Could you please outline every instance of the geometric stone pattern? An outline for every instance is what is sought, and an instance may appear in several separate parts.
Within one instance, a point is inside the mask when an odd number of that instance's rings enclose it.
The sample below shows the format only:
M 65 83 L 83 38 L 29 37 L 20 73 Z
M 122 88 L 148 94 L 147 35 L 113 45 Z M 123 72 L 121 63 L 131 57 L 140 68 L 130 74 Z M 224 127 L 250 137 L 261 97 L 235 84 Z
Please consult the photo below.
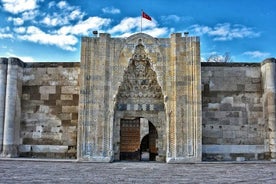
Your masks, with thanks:
M 162 103 L 163 97 L 162 93 L 161 88 L 158 83 L 156 76 L 156 74 L 152 69 L 150 65 L 150 60 L 147 55 L 144 45 L 142 45 L 142 40 L 140 39 L 138 44 L 135 48 L 134 54 L 130 60 L 130 63 L 127 68 L 124 74 L 122 84 L 119 88 L 117 102 L 126 102 L 130 103 L 141 102 L 145 102 Z
M 78 63 L 59 63 L 55 65 L 51 65 L 46 63 L 42 64 L 29 64 L 24 68 L 24 72 L 22 92 L 22 101 L 21 136 L 20 156 L 36 157 L 41 158 L 47 157 L 56 158 L 76 158 L 77 140 L 78 109 L 79 97 L 78 77 L 79 71 L 79 67 Z
M 140 110 L 145 111 L 164 111 L 163 96 L 162 92 L 157 80 L 156 74 L 151 67 L 150 60 L 147 55 L 144 45 L 142 44 L 142 40 L 139 40 L 139 42 L 135 49 L 134 53 L 126 70 L 124 73 L 122 85 L 119 88 L 117 99 L 117 103 L 118 103 L 117 107 L 119 111 L 123 111 L 127 110 L 134 111 Z M 153 104 L 146 104 L 150 102 Z
M 117 107 L 118 111 L 126 111 L 124 110 L 131 111 L 138 111 L 136 110 L 143 111 L 164 111 L 164 104 L 162 103 L 158 104 L 117 104 Z

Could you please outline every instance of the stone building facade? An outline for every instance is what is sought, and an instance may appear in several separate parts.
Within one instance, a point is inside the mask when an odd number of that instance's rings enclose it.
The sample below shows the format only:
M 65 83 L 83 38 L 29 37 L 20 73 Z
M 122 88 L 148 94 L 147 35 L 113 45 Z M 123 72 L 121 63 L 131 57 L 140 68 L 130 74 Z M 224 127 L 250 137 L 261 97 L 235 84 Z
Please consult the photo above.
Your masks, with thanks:
M 0 145 L 1 157 L 69 158 L 81 161 L 104 162 L 109 162 L 121 160 L 153 160 L 173 163 L 198 162 L 208 160 L 276 160 L 275 90 L 276 86 L 275 75 L 276 59 L 265 59 L 262 63 L 200 63 L 200 42 L 198 37 L 183 36 L 179 33 L 172 34 L 170 38 L 154 38 L 146 34 L 139 33 L 126 38 L 114 38 L 107 34 L 103 33 L 96 37 L 82 37 L 81 63 L 25 63 L 17 58 L 0 58 Z

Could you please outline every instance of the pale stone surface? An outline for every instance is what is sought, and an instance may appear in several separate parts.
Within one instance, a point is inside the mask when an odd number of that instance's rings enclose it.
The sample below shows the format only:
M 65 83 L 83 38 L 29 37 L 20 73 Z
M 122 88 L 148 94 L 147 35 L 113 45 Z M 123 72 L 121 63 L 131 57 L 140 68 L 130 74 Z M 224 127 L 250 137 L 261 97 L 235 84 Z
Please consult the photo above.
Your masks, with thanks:
M 275 79 L 276 63 L 274 58 L 267 59 L 261 63 L 200 63 L 199 37 L 184 37 L 179 33 L 173 34 L 168 38 L 153 38 L 148 35 L 140 33 L 126 38 L 113 38 L 108 34 L 102 34 L 98 37 L 91 38 L 87 37 L 82 38 L 81 63 L 24 63 L 20 62 L 20 66 L 13 66 L 8 77 L 7 71 L 9 64 L 5 60 L 18 60 L 14 58 L 1 58 L 0 72 L 0 146 L 5 138 L 6 150 L 4 156 L 15 156 L 19 145 L 19 156 L 49 158 L 78 158 L 85 161 L 108 162 L 115 160 L 120 160 L 120 119 L 131 119 L 140 118 L 146 122 L 140 131 L 140 141 L 149 132 L 149 122 L 157 130 L 157 137 L 154 149 L 158 150 L 157 160 L 173 163 L 196 162 L 203 160 L 235 160 L 242 158 L 246 160 L 276 160 L 275 88 L 276 84 Z M 33 148 L 29 145 L 46 147 L 50 145 L 55 147 L 64 146 L 68 148 L 68 152 L 33 152 Z M 8 85 L 7 77 L 11 78 Z
M 203 104 L 202 102 L 203 112 L 203 148 L 207 147 L 210 148 L 213 146 L 216 148 L 220 147 L 226 151 L 211 152 L 208 150 L 204 149 L 203 154 L 203 159 L 206 160 L 210 159 L 213 160 L 236 160 L 236 157 L 245 157 L 245 159 L 257 160 L 267 158 L 268 149 L 262 149 L 261 152 L 254 150 L 260 156 L 256 158 L 254 154 L 247 149 L 246 145 L 260 145 L 265 147 L 266 129 L 263 117 L 263 107 L 261 71 L 260 64 L 249 64 L 245 67 L 243 64 L 235 63 L 226 63 L 222 65 L 219 63 L 202 63 L 202 76 L 207 76 L 202 81 L 203 90 L 202 93 Z M 240 150 L 236 151 L 228 148 L 238 148 L 234 145 L 240 145 Z
M 0 58 L 0 155 L 2 151 L 3 142 L 4 126 L 4 125 L 5 115 L 4 117 L 5 111 L 5 105 L 6 87 L 7 69 L 7 65 L 8 59 L 6 58 Z
M 25 151 L 20 152 L 20 156 L 47 158 L 47 157 L 58 158 L 76 158 L 77 140 L 77 130 L 76 126 L 78 118 L 78 102 L 79 98 L 78 91 L 79 87 L 78 85 L 79 63 L 73 63 L 28 63 L 24 70 L 23 96 L 25 96 L 22 101 L 21 135 L 21 139 L 22 143 L 19 148 L 26 148 Z M 51 154 L 55 147 L 59 148 L 66 147 L 68 151 L 70 146 L 70 152 L 60 151 L 55 152 L 55 154 Z M 34 152 L 34 151 L 36 145 L 42 147 L 45 152 Z M 31 149 L 28 150 L 29 145 L 32 145 Z M 48 146 L 49 148 L 48 154 L 47 152 Z
M 19 135 L 20 129 L 21 107 L 22 81 L 23 65 L 22 61 L 16 58 L 9 58 L 8 60 L 7 71 L 7 75 L 5 106 L 5 111 L 4 115 L 5 117 L 4 121 L 3 144 L 2 156 L 5 157 L 17 157 L 18 155 Z
M 275 77 L 276 79 L 276 59 L 274 58 L 269 58 L 271 59 L 266 59 L 262 64 L 261 70 L 262 72 L 263 89 L 264 89 L 263 99 L 264 101 L 263 105 L 264 111 L 264 115 L 265 119 L 264 120 L 267 125 L 267 135 L 269 142 L 269 149 L 270 157 L 271 161 L 276 159 L 276 151 L 275 147 L 276 147 L 275 141 L 276 135 L 276 120 L 275 122 L 276 110 L 276 82 Z
M 80 111 L 78 138 L 78 158 L 81 160 L 94 161 L 98 159 L 109 157 L 116 160 L 120 159 L 120 119 L 133 119 L 139 117 L 143 117 L 150 121 L 157 130 L 158 136 L 157 142 L 158 156 L 169 162 L 195 162 L 201 160 L 201 98 L 200 81 L 201 77 L 199 41 L 199 37 L 183 37 L 180 33 L 172 34 L 171 38 L 163 39 L 154 38 L 143 33 L 139 33 L 131 36 L 126 39 L 118 38 L 111 38 L 109 34 L 101 34 L 96 38 L 83 37 L 82 41 L 81 58 L 81 72 L 79 113 Z

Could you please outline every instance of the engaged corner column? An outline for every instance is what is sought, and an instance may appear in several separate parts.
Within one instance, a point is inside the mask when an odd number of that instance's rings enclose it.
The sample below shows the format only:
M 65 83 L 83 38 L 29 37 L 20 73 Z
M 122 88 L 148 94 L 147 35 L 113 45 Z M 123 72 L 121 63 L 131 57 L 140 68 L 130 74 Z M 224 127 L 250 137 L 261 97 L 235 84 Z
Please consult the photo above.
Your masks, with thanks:
M 270 58 L 263 61 L 262 64 L 261 71 L 262 69 L 262 75 L 264 94 L 263 93 L 264 103 L 264 116 L 267 121 L 267 126 L 268 144 L 268 149 L 270 156 L 271 161 L 276 161 L 276 59 L 274 58 Z
M 9 58 L 8 60 L 7 71 L 7 77 L 6 92 L 5 105 L 4 122 L 3 145 L 3 150 L 1 156 L 4 157 L 16 157 L 18 156 L 19 134 L 20 125 L 21 107 L 20 101 L 21 101 L 22 81 L 23 63 L 22 61 L 16 58 Z
M 5 107 L 5 103 L 6 85 L 7 71 L 7 67 L 8 59 L 6 58 L 0 58 L 0 154 L 2 151 L 3 145 L 3 141 L 4 123 L 4 119 Z

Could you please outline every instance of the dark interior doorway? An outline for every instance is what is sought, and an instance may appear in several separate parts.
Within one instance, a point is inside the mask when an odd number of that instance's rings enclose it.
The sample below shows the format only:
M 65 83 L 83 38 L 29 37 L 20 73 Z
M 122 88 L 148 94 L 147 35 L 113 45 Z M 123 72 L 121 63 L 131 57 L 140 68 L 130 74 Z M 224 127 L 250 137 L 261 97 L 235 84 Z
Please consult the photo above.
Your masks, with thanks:
M 156 141 L 158 137 L 156 129 L 152 123 L 150 121 L 149 124 L 149 134 L 148 134 L 142 138 L 140 149 L 141 151 L 141 160 L 147 161 L 147 160 L 151 161 L 155 161 L 156 159 L 157 154 L 158 156 L 158 151 L 156 145 Z
M 134 119 L 121 119 L 120 128 L 120 160 L 135 161 L 155 161 L 158 154 L 158 150 L 156 146 L 156 141 L 158 137 L 157 131 L 154 125 L 149 121 L 148 122 L 148 128 L 147 133 L 142 139 L 141 134 L 141 118 L 138 118 Z

